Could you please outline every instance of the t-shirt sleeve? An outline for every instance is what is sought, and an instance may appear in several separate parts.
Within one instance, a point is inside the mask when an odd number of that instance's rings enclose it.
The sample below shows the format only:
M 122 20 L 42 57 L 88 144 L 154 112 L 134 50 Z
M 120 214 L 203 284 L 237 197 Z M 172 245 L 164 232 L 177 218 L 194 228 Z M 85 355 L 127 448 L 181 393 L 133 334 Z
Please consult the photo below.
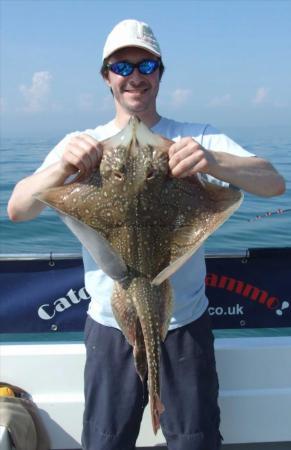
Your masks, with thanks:
M 45 169 L 51 165 L 59 161 L 60 160 L 65 149 L 65 147 L 68 142 L 72 137 L 77 135 L 81 133 L 77 132 L 74 132 L 67 135 L 49 152 L 46 157 L 43 161 L 41 165 L 36 169 L 35 173 L 37 173 Z
M 207 125 L 205 128 L 202 136 L 201 145 L 208 150 L 225 152 L 234 155 L 244 157 L 251 157 L 256 155 L 248 151 L 242 147 L 230 138 L 216 129 L 210 125 Z M 228 187 L 229 183 L 222 180 L 216 178 L 208 174 L 200 174 L 201 179 L 221 186 Z
M 219 151 L 239 156 L 244 157 L 256 156 L 256 155 L 248 151 L 242 147 L 230 138 L 216 129 L 210 125 L 207 125 L 204 130 L 202 137 L 202 143 L 201 141 L 202 146 L 208 150 Z

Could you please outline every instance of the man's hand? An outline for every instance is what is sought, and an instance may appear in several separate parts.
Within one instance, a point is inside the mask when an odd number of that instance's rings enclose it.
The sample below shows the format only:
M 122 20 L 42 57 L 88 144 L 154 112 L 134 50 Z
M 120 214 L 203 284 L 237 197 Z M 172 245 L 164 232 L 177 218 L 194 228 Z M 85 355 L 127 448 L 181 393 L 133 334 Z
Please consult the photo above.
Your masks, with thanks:
M 99 142 L 90 136 L 86 134 L 82 134 L 77 136 L 73 136 L 69 141 L 66 146 L 60 162 L 61 167 L 63 171 L 68 176 L 73 174 L 79 171 L 81 176 L 89 176 L 92 172 L 100 163 L 102 155 L 102 147 Z
M 169 152 L 169 165 L 171 172 L 172 176 L 181 178 L 193 175 L 198 172 L 202 172 L 207 173 L 209 170 L 211 165 L 215 163 L 214 157 L 210 151 L 206 150 L 191 137 L 184 137 L 179 141 L 175 143 L 170 147 Z

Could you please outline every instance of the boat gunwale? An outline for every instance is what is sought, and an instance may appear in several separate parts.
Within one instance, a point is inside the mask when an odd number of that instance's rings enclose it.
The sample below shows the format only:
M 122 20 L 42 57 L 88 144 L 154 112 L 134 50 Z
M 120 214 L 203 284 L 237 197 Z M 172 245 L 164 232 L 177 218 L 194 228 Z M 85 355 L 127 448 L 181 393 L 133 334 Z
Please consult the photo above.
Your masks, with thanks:
M 11 253 L 0 254 L 0 261 L 23 260 L 46 260 L 75 259 L 82 258 L 82 253 L 55 253 L 49 252 L 51 253 L 31 253 L 33 254 L 25 253 L 19 253 L 15 254 Z M 237 250 L 233 251 L 227 251 L 207 252 L 205 255 L 206 258 L 245 258 L 249 256 L 249 250 Z
M 242 249 L 207 251 L 205 253 L 205 259 L 212 259 L 225 258 L 230 259 L 248 259 L 258 257 L 271 257 L 279 253 L 281 257 L 285 255 L 291 255 L 291 246 L 286 246 L 284 247 L 263 247 Z M 64 260 L 77 259 L 82 258 L 82 252 L 74 253 L 67 252 L 65 253 L 58 253 L 48 252 L 46 253 L 6 253 L 0 254 L 0 261 L 27 260 L 46 260 L 50 261 L 63 259 Z

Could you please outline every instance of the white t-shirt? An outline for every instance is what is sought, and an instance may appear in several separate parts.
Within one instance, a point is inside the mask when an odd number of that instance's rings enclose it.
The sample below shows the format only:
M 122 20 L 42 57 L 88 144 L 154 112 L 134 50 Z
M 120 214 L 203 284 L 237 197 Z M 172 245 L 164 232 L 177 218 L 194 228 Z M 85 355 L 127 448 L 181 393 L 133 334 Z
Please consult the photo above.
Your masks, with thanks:
M 205 279 L 206 271 L 203 245 L 175 274 L 170 277 L 170 282 L 173 290 L 174 306 L 169 329 L 174 329 L 187 324 L 199 318 L 207 308 L 208 302 L 205 292 Z M 226 136 L 207 124 L 183 123 L 161 117 L 159 122 L 153 127 L 152 131 L 174 141 L 178 141 L 182 137 L 191 136 L 206 149 L 224 152 L 244 157 L 254 156 Z M 96 264 L 86 249 L 83 247 L 83 257 L 85 273 L 85 287 L 91 297 L 88 312 L 93 319 L 102 324 L 119 328 L 111 310 L 111 297 L 114 283 Z M 120 129 L 112 121 L 94 129 L 85 130 L 84 132 L 99 141 L 104 140 L 118 133 Z M 79 131 L 68 135 L 49 153 L 41 166 L 37 171 L 44 169 L 61 158 L 65 145 L 72 136 L 80 134 Z M 228 184 L 207 175 L 208 181 L 221 184 Z

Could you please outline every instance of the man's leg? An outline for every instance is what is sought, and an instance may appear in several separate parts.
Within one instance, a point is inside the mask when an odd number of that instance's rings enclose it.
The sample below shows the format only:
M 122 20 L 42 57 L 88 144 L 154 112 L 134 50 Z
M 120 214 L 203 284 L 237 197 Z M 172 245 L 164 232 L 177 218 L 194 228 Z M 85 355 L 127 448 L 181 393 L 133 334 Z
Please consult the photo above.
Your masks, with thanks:
M 221 448 L 221 437 L 219 432 L 220 412 L 217 402 L 218 394 L 218 382 L 215 364 L 213 341 L 213 336 L 210 325 L 207 311 L 202 317 L 188 325 L 169 332 L 165 341 L 162 345 L 161 360 L 161 399 L 165 406 L 165 411 L 161 416 L 161 425 L 166 438 L 169 450 L 217 450 Z
M 83 426 L 82 444 L 84 450 L 134 450 L 145 405 L 147 401 L 147 395 L 134 367 L 132 349 L 121 332 L 116 329 L 98 324 L 88 316 L 85 329 L 85 340 L 87 355 L 85 370 L 85 408 Z

